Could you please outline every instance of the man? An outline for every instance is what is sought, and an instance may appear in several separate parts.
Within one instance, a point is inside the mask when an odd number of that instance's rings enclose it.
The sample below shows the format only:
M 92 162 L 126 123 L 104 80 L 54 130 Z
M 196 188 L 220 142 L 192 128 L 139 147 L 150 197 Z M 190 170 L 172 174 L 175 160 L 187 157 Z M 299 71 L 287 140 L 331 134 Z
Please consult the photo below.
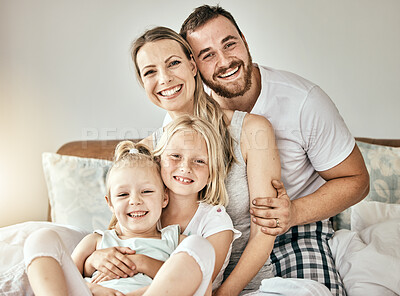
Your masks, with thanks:
M 305 278 L 318 281 L 326 286 L 336 295 L 346 295 L 338 275 L 327 243 L 333 232 L 328 218 L 333 216 L 363 199 L 369 192 L 369 177 L 360 152 L 338 111 L 327 95 L 316 85 L 294 74 L 253 64 L 245 38 L 231 14 L 218 6 L 212 7 L 205 5 L 195 9 L 183 24 L 180 33 L 189 43 L 193 49 L 194 57 L 204 82 L 210 89 L 211 96 L 218 101 L 222 108 L 245 111 L 264 116 L 271 122 L 274 128 L 280 153 L 282 172 L 282 183 L 274 180 L 273 185 L 278 191 L 278 199 L 268 198 L 258 198 L 251 212 L 256 219 L 256 223 L 262 226 L 265 234 L 278 235 L 271 258 L 275 275 L 286 278 Z M 230 290 L 229 284 L 224 284 L 218 292 L 220 296 Z M 282 197 L 286 196 L 285 186 L 290 200 Z

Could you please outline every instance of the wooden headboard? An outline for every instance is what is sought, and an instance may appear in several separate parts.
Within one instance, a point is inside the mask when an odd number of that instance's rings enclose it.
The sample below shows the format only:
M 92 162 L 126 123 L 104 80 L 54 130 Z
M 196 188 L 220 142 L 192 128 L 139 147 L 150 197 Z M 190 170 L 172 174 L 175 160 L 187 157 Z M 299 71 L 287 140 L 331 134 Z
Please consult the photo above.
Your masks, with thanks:
M 91 140 L 87 141 L 79 141 L 69 142 L 60 147 L 57 152 L 58 154 L 65 155 L 75 156 L 89 158 L 103 159 L 112 160 L 114 152 L 116 145 L 122 140 Z M 133 139 L 130 141 L 138 142 L 142 139 Z

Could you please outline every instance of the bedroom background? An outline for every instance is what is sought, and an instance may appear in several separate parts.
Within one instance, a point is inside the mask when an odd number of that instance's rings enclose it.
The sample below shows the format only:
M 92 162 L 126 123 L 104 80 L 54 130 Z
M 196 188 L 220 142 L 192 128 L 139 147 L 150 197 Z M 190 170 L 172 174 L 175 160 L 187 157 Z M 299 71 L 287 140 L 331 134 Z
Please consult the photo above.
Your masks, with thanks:
M 47 191 L 43 175 L 41 157 L 43 152 L 54 152 L 64 143 L 75 140 L 136 138 L 146 136 L 161 124 L 165 112 L 150 103 L 136 80 L 129 54 L 130 42 L 147 28 L 162 24 L 178 31 L 183 21 L 195 7 L 205 3 L 214 5 L 218 3 L 232 13 L 244 33 L 254 60 L 261 64 L 294 72 L 318 84 L 329 94 L 355 136 L 383 138 L 400 138 L 400 17 L 400 2 L 396 0 L 339 0 L 335 1 L 307 0 L 285 1 L 279 0 L 161 1 L 57 0 L 0 0 L 0 227 L 31 220 L 47 220 Z

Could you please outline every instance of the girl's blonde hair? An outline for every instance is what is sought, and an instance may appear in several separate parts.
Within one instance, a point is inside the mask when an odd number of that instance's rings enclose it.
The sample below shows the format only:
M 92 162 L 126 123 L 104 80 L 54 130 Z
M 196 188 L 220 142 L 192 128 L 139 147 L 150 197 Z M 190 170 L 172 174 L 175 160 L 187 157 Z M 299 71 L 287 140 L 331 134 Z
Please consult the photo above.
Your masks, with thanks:
M 150 149 L 146 145 L 139 143 L 135 143 L 131 141 L 122 141 L 116 146 L 114 154 L 113 162 L 107 174 L 106 179 L 106 188 L 108 197 L 111 198 L 110 186 L 109 181 L 109 177 L 112 171 L 118 168 L 128 167 L 149 166 L 153 166 L 160 176 L 161 182 L 161 174 L 160 163 L 156 159 Z M 108 229 L 114 229 L 118 221 L 113 213 Z
M 212 124 L 199 117 L 191 115 L 183 115 L 178 117 L 165 127 L 163 134 L 154 151 L 155 157 L 160 157 L 166 148 L 170 140 L 177 132 L 184 131 L 195 131 L 203 137 L 206 143 L 208 154 L 209 180 L 207 184 L 199 193 L 199 200 L 214 205 L 222 205 L 226 206 L 228 202 L 228 196 L 225 184 L 226 172 L 220 136 Z
M 203 83 L 198 71 L 195 77 L 194 106 L 194 115 L 198 116 L 207 120 L 216 128 L 217 128 L 220 135 L 220 140 L 223 144 L 223 157 L 226 170 L 228 171 L 235 160 L 234 152 L 233 139 L 228 129 L 227 118 L 217 102 L 204 91 Z M 137 55 L 139 51 L 145 44 L 162 40 L 172 40 L 178 42 L 186 56 L 188 60 L 192 60 L 193 56 L 192 50 L 189 44 L 177 33 L 171 29 L 164 27 L 156 27 L 146 31 L 132 43 L 131 50 L 131 56 L 135 66 L 135 70 L 138 81 L 143 86 L 140 70 L 137 63 Z

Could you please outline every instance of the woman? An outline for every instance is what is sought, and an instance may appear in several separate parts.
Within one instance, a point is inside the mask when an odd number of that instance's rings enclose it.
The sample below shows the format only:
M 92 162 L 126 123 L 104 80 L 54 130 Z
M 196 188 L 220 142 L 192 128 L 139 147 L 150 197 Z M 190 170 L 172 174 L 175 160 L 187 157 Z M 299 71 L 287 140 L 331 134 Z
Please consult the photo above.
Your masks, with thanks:
M 221 110 L 218 104 L 206 94 L 189 45 L 182 37 L 172 30 L 164 27 L 157 27 L 147 31 L 133 43 L 131 52 L 135 67 L 138 80 L 144 88 L 149 99 L 156 105 L 166 110 L 172 119 L 182 114 L 193 114 L 206 119 L 218 128 L 225 148 L 225 164 L 229 171 L 226 182 L 229 199 L 227 210 L 233 221 L 235 228 L 242 232 L 242 237 L 234 241 L 231 259 L 225 273 L 225 280 L 216 292 L 216 295 L 235 295 L 258 290 L 261 280 L 272 276 L 272 270 L 270 265 L 266 263 L 273 248 L 274 237 L 263 234 L 258 226 L 251 221 L 249 210 L 251 201 L 257 197 L 276 196 L 276 191 L 271 185 L 272 179 L 280 179 L 280 167 L 279 156 L 272 127 L 265 118 L 237 111 Z M 131 263 L 117 254 L 113 260 L 113 269 L 119 272 L 127 270 Z M 100 256 L 94 256 L 87 261 L 98 270 L 107 270 L 98 264 Z M 155 147 L 159 139 L 157 133 L 144 141 L 151 147 Z

